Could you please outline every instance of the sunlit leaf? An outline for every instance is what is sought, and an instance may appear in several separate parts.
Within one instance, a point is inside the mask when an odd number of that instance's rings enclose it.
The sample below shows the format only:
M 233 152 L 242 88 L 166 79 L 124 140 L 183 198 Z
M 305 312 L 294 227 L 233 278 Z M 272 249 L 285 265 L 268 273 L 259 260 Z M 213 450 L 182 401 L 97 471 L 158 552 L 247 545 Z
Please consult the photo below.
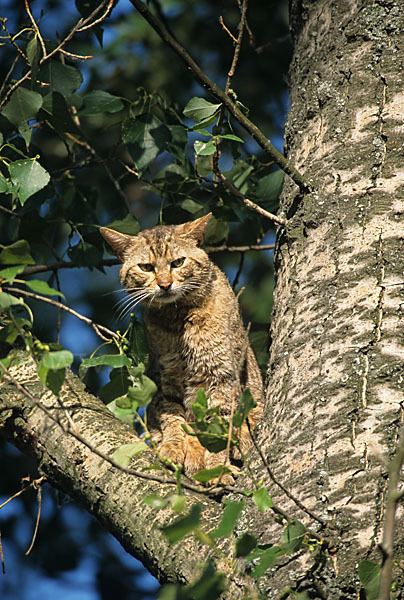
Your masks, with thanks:
M 129 444 L 125 444 L 121 446 L 113 453 L 112 458 L 116 463 L 125 468 L 128 466 L 132 458 L 144 451 L 150 449 L 144 441 L 139 441 L 134 443 Z
M 70 351 L 66 350 L 60 350 L 47 353 L 42 357 L 41 362 L 45 368 L 50 369 L 61 369 L 70 366 L 74 359 L 73 355 Z
M 214 538 L 229 537 L 234 529 L 240 514 L 246 504 L 242 501 L 240 502 L 228 501 L 225 506 L 223 514 L 220 522 L 216 530 L 210 536 Z
M 37 280 L 30 280 L 25 282 L 26 285 L 35 292 L 40 294 L 53 296 L 56 295 L 63 297 L 65 296 L 62 293 L 55 289 L 50 287 L 45 281 Z
M 211 117 L 217 113 L 221 106 L 221 104 L 213 104 L 209 102 L 203 98 L 193 97 L 187 104 L 182 113 L 188 118 L 192 120 L 196 123 L 198 123 Z
M 18 198 L 22 205 L 26 202 L 27 199 L 47 185 L 50 179 L 49 173 L 41 166 L 37 160 L 33 159 L 29 159 L 25 160 L 20 160 L 9 163 L 9 172 L 12 183 L 16 186 Z
M 7 118 L 12 124 L 18 127 L 22 123 L 36 116 L 42 105 L 42 96 L 38 93 L 27 89 L 21 86 L 19 86 L 12 94 L 9 100 L 3 109 L 1 114 Z
M 258 490 L 256 490 L 252 496 L 254 502 L 261 512 L 268 510 L 273 507 L 273 501 L 266 488 L 261 486 Z
M 175 543 L 179 541 L 196 529 L 200 525 L 201 509 L 201 505 L 196 503 L 191 508 L 189 512 L 186 516 L 177 518 L 174 522 L 167 526 L 160 528 L 170 543 Z
M 358 566 L 358 573 L 359 579 L 366 593 L 366 600 L 377 600 L 379 595 L 380 577 L 380 572 L 381 568 L 379 564 L 366 560 L 362 560 Z
M 281 536 L 282 548 L 286 553 L 291 554 L 297 551 L 301 546 L 306 533 L 306 529 L 300 521 L 296 520 L 287 525 Z

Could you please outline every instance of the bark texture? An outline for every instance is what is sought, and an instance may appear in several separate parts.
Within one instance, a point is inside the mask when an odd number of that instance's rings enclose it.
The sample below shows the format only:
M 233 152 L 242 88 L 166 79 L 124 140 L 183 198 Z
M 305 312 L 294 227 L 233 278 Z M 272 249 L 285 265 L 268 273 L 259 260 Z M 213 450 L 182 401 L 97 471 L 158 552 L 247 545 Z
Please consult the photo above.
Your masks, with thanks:
M 403 91 L 404 3 L 397 1 L 338 0 L 296 1 L 291 2 L 291 20 L 295 46 L 290 72 L 291 108 L 286 130 L 286 149 L 289 160 L 314 183 L 316 192 L 304 197 L 296 195 L 296 187 L 289 183 L 284 192 L 282 210 L 291 221 L 279 239 L 276 256 L 277 270 L 266 414 L 260 433 L 260 442 L 277 477 L 297 497 L 336 528 L 337 551 L 312 571 L 313 560 L 293 561 L 275 571 L 266 588 L 268 597 L 276 597 L 285 586 L 310 590 L 311 597 L 356 598 L 359 591 L 357 563 L 364 558 L 382 562 L 376 545 L 380 542 L 387 483 L 386 464 L 395 451 L 398 431 L 403 419 L 404 385 L 404 247 Z M 396 528 L 396 580 L 403 589 L 403 511 L 399 510 Z M 278 504 L 303 516 L 275 484 L 271 490 Z M 277 532 L 270 522 L 265 540 L 275 542 Z
M 98 519 L 106 529 L 114 535 L 128 552 L 137 558 L 162 582 L 187 582 L 194 578 L 199 569 L 198 562 L 206 560 L 208 552 L 191 536 L 175 546 L 170 546 L 159 528 L 172 520 L 173 516 L 171 509 L 156 511 L 141 501 L 147 494 L 159 494 L 165 498 L 176 492 L 175 486 L 147 480 L 123 472 L 95 453 L 92 448 L 109 457 L 121 446 L 139 441 L 132 429 L 115 418 L 100 400 L 85 391 L 79 378 L 70 373 L 59 400 L 39 382 L 34 361 L 24 359 L 11 370 L 13 375 L 40 403 L 47 410 L 47 415 L 36 403 L 29 400 L 14 385 L 3 380 L 0 386 L 0 431 L 23 452 L 34 457 L 38 463 L 40 472 L 50 484 L 68 494 Z M 188 509 L 195 500 L 202 504 L 204 518 L 214 524 L 221 512 L 220 503 L 198 494 L 189 493 L 187 503 Z M 131 462 L 131 467 L 141 471 L 158 461 L 151 451 L 142 453 Z M 82 437 L 89 446 L 71 436 L 70 430 Z M 51 416 L 58 419 L 61 425 L 52 420 Z

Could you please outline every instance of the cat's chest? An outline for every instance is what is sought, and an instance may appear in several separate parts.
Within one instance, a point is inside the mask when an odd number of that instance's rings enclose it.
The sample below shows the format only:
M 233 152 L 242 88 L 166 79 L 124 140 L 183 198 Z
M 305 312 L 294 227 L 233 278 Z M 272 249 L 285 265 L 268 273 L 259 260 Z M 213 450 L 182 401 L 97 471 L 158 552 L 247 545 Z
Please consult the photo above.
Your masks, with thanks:
M 196 309 L 187 309 L 187 310 L 149 315 L 146 322 L 149 341 L 154 353 L 159 355 L 176 354 L 180 357 L 186 358 L 190 354 L 197 353 L 203 338 L 205 338 L 209 331 L 211 316 L 208 311 L 203 311 Z

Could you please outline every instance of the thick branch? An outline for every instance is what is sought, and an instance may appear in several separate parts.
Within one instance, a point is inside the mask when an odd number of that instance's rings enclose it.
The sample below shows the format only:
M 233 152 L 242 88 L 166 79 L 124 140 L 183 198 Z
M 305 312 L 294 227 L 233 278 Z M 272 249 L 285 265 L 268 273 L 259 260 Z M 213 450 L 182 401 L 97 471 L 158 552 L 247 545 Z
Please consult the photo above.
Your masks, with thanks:
M 158 528 L 171 518 L 171 510 L 156 512 L 141 501 L 146 494 L 159 493 L 163 496 L 171 495 L 175 488 L 128 474 L 114 467 L 91 450 L 91 445 L 110 457 L 121 444 L 134 442 L 139 439 L 130 428 L 116 419 L 98 399 L 85 391 L 82 382 L 70 373 L 59 400 L 41 384 L 37 376 L 35 366 L 31 360 L 25 360 L 12 369 L 13 376 L 34 396 L 39 398 L 46 411 L 30 400 L 12 383 L 3 381 L 0 387 L 0 429 L 10 441 L 25 453 L 34 456 L 40 466 L 40 470 L 50 484 L 70 495 L 97 518 L 121 543 L 129 553 L 141 560 L 160 581 L 188 581 L 194 577 L 197 569 L 197 563 L 207 559 L 207 550 L 192 538 L 188 538 L 175 547 L 171 548 Z M 220 503 L 195 493 L 188 493 L 187 507 L 196 501 L 201 502 L 210 522 L 215 522 L 220 512 Z M 152 452 L 144 452 L 132 462 L 139 472 L 157 461 Z M 84 438 L 89 443 L 85 445 L 67 431 L 73 424 L 75 433 Z M 49 414 L 57 418 L 65 427 L 61 427 Z
M 194 76 L 199 83 L 213 96 L 223 103 L 236 120 L 253 138 L 257 143 L 268 155 L 298 186 L 301 192 L 310 192 L 313 188 L 304 178 L 271 143 L 256 125 L 246 117 L 229 96 L 208 77 L 188 53 L 167 30 L 161 22 L 150 12 L 145 3 L 140 0 L 130 0 L 133 5 L 140 13 L 167 45 L 177 54 Z

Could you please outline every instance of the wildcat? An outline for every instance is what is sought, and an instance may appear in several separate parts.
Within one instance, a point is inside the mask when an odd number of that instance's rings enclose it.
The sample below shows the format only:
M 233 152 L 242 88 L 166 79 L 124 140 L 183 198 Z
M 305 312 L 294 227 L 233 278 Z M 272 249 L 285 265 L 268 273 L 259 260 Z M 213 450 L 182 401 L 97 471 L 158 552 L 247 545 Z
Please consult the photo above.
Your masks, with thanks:
M 263 400 L 263 385 L 259 369 L 242 323 L 237 300 L 225 275 L 210 259 L 202 247 L 205 233 L 211 213 L 194 221 L 174 226 L 158 226 L 141 232 L 133 237 L 105 227 L 100 228 L 101 233 L 121 262 L 120 281 L 136 303 L 140 301 L 145 305 L 145 323 L 150 355 L 147 373 L 158 385 L 158 391 L 148 409 L 148 427 L 161 455 L 170 458 L 174 463 L 183 465 L 186 474 L 191 475 L 202 468 L 211 468 L 225 462 L 225 451 L 214 454 L 203 448 L 196 438 L 185 433 L 181 425 L 195 420 L 191 406 L 199 389 L 204 387 L 209 403 L 220 406 L 220 415 L 230 418 L 232 403 L 236 411 L 241 390 L 248 386 L 258 406 L 249 413 L 249 423 L 253 427 L 261 415 Z M 250 441 L 247 425 L 243 424 L 239 433 L 242 450 L 247 450 Z

